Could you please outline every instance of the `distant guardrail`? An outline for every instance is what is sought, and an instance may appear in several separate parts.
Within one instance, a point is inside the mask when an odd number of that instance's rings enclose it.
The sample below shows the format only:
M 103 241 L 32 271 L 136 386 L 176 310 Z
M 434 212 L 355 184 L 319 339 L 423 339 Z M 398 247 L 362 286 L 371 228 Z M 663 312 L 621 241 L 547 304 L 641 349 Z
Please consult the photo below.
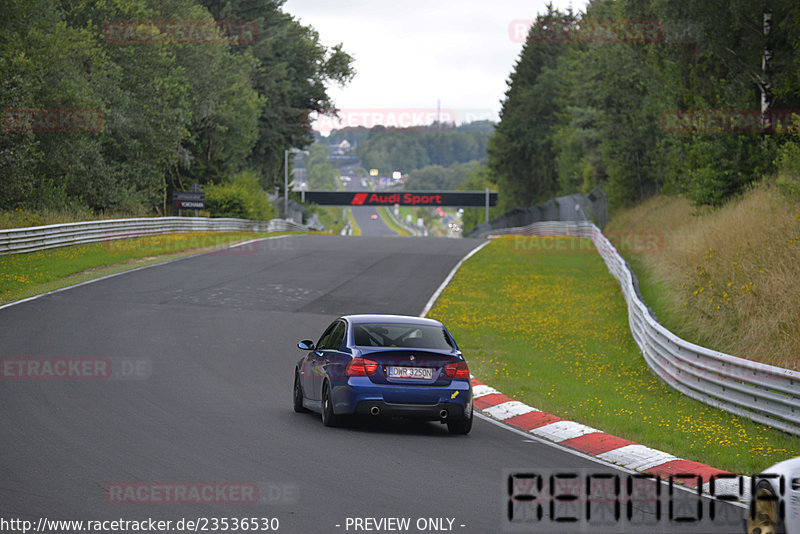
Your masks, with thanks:
M 273 219 L 269 221 L 257 221 L 228 218 L 180 217 L 162 217 L 158 218 L 138 218 L 92 221 L 0 230 L 0 254 L 21 253 L 65 246 L 127 238 L 170 233 L 199 232 L 209 231 L 218 232 L 241 231 L 263 232 L 284 231 L 300 231 L 309 230 L 306 226 L 282 219 Z
M 627 263 L 603 233 L 590 221 L 568 222 L 549 222 L 534 223 L 523 227 L 490 230 L 483 235 L 515 234 L 547 236 L 574 236 L 591 238 L 597 250 L 620 285 L 627 304 L 630 328 L 634 338 L 652 372 L 671 387 L 688 396 L 712 406 L 795 435 L 800 434 L 800 372 L 751 361 L 699 346 L 678 337 L 659 323 L 642 300 L 635 285 L 635 278 Z
M 408 230 L 412 235 L 416 236 L 423 235 L 419 228 L 409 223 L 402 218 L 395 215 L 391 207 L 384 207 L 385 211 L 395 224 L 406 230 Z
M 525 208 L 515 208 L 489 221 L 477 225 L 464 233 L 464 237 L 475 237 L 498 230 L 514 227 L 521 227 L 539 222 L 593 220 L 600 228 L 604 227 L 608 219 L 606 194 L 599 187 L 595 187 L 589 194 L 573 194 L 551 199 L 545 202 Z

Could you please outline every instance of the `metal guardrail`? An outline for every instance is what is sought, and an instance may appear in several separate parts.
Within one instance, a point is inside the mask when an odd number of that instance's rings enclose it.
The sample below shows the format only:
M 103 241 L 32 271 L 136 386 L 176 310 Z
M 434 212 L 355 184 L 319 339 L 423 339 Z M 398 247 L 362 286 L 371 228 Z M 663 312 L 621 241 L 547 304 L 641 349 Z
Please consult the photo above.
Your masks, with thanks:
M 173 217 L 162 217 L 158 218 L 140 218 L 105 220 L 59 224 L 33 227 L 0 230 L 0 255 L 12 253 L 21 253 L 72 245 L 170 233 L 197 232 L 211 231 L 216 232 L 239 231 L 267 232 L 280 231 L 299 231 L 308 230 L 306 226 L 281 219 L 273 219 L 269 221 L 257 221 L 227 218 Z
M 410 224 L 401 217 L 395 216 L 392 207 L 384 207 L 385 211 L 395 224 L 408 231 L 414 236 L 423 235 L 419 228 L 415 226 Z
M 575 236 L 591 238 L 597 250 L 620 285 L 627 304 L 630 328 L 634 338 L 652 372 L 674 389 L 692 398 L 712 406 L 795 435 L 800 434 L 800 372 L 748 360 L 705 348 L 681 339 L 659 323 L 639 296 L 634 283 L 635 278 L 627 263 L 603 233 L 592 222 L 537 222 L 524 227 L 491 230 L 487 235 L 516 234 L 536 236 Z
M 477 225 L 464 233 L 464 237 L 475 237 L 507 228 L 523 227 L 538 222 L 592 220 L 602 228 L 608 220 L 606 195 L 601 188 L 597 187 L 588 194 L 573 194 L 551 199 L 545 202 L 525 208 L 515 208 L 489 221 Z

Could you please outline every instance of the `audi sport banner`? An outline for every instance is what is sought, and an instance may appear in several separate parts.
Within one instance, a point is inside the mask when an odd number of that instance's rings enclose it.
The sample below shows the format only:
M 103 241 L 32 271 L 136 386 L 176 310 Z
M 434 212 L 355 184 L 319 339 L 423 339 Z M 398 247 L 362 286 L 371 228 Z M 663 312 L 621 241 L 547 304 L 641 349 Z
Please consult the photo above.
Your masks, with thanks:
M 349 192 L 309 191 L 305 194 L 305 200 L 320 205 L 377 205 L 386 206 L 398 204 L 404 206 L 484 206 L 486 202 L 486 193 L 477 191 L 461 192 L 445 191 L 441 192 L 431 191 L 423 191 L 419 192 L 411 191 L 381 192 Z M 489 206 L 495 206 L 497 202 L 497 193 L 489 193 Z

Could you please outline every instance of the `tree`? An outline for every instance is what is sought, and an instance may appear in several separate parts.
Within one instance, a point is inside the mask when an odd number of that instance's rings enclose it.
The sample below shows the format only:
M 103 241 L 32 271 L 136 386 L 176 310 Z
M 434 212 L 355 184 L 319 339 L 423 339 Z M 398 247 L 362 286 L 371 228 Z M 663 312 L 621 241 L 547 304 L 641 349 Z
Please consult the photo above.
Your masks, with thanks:
M 305 118 L 309 110 L 332 108 L 325 83 L 347 81 L 352 75 L 352 59 L 339 47 L 323 48 L 316 33 L 281 10 L 282 1 L 258 0 L 207 1 L 205 6 L 197 0 L 78 0 L 71 2 L 34 0 L 6 3 L 0 25 L 0 100 L 6 124 L 26 110 L 56 110 L 50 114 L 66 118 L 73 109 L 98 119 L 91 126 L 62 131 L 25 130 L 6 125 L 0 133 L 0 160 L 5 174 L 0 186 L 0 210 L 16 207 L 164 212 L 168 190 L 185 188 L 190 182 L 219 183 L 251 167 L 267 186 L 282 175 L 283 150 L 311 141 Z M 259 26 L 258 39 L 249 44 L 234 38 L 187 42 L 159 21 L 176 21 L 187 26 L 211 26 L 217 20 L 245 19 Z
M 338 173 L 329 160 L 329 152 L 327 148 L 317 144 L 309 146 L 309 154 L 306 163 L 306 174 L 308 183 L 310 189 L 321 190 L 332 190 L 336 189 Z
M 499 126 L 489 145 L 489 168 L 503 194 L 503 207 L 530 205 L 559 193 L 585 191 L 596 184 L 605 188 L 612 206 L 637 202 L 663 189 L 686 194 L 698 204 L 721 204 L 766 173 L 773 172 L 776 150 L 789 140 L 786 135 L 754 131 L 721 131 L 689 125 L 682 131 L 663 127 L 664 115 L 709 111 L 723 116 L 729 112 L 760 112 L 762 90 L 770 90 L 768 102 L 775 109 L 797 109 L 800 97 L 797 68 L 800 64 L 800 9 L 790 0 L 685 2 L 681 0 L 591 0 L 583 14 L 562 14 L 551 8 L 537 18 L 510 79 Z M 638 22 L 657 21 L 646 33 L 631 33 Z M 774 24 L 767 34 L 762 29 L 770 14 Z M 770 55 L 766 70 L 761 70 L 765 54 Z
M 283 154 L 286 149 L 304 147 L 314 140 L 307 120 L 310 112 L 325 112 L 335 107 L 326 90 L 326 84 L 331 82 L 344 84 L 354 76 L 353 60 L 339 45 L 329 48 L 322 45 L 315 30 L 301 24 L 290 15 L 280 10 L 284 0 L 202 0 L 216 20 L 249 20 L 259 27 L 257 39 L 252 45 L 236 47 L 238 53 L 250 53 L 259 63 L 253 77 L 254 87 L 263 101 L 258 119 L 258 136 L 247 161 L 265 177 L 263 185 L 269 189 L 283 186 Z
M 0 190 L 0 207 L 7 209 L 15 207 L 37 208 L 42 207 L 63 208 L 69 205 L 68 195 L 89 204 L 93 197 L 92 191 L 107 183 L 106 173 L 107 163 L 99 152 L 101 142 L 100 123 L 96 120 L 109 110 L 105 98 L 114 69 L 88 31 L 69 27 L 57 5 L 50 1 L 41 0 L 37 2 L 11 5 L 5 14 L 0 42 L 0 76 L 3 86 L 0 105 L 6 112 L 4 122 L 10 121 L 16 112 L 23 110 L 40 110 L 22 113 L 34 121 L 19 131 L 13 126 L 3 128 L 0 152 L 4 166 L 4 176 Z M 58 123 L 54 128 L 44 126 L 38 119 L 46 112 L 41 110 L 50 110 Z M 77 124 L 70 119 L 77 115 L 93 118 L 92 124 Z
M 508 88 L 501 110 L 501 119 L 488 146 L 489 168 L 503 194 L 500 203 L 504 209 L 534 204 L 551 197 L 558 191 L 558 183 L 554 160 L 555 156 L 552 144 L 551 128 L 558 122 L 560 86 L 556 68 L 559 60 L 567 50 L 568 44 L 556 39 L 552 40 L 540 37 L 550 35 L 554 28 L 558 30 L 574 26 L 576 20 L 572 12 L 562 13 L 548 4 L 547 12 L 537 17 L 529 32 L 528 38 L 508 82 Z

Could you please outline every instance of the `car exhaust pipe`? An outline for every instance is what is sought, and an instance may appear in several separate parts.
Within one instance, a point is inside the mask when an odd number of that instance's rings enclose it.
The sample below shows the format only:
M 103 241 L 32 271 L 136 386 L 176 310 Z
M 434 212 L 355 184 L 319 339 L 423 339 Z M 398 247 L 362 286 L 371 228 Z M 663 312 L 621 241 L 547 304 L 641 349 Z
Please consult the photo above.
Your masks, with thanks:
M 370 410 L 371 415 L 376 416 L 378 416 L 380 413 L 380 408 L 377 406 L 372 406 Z
M 445 419 L 447 418 L 449 414 L 448 410 L 444 409 L 442 409 L 439 414 L 441 419 Z

